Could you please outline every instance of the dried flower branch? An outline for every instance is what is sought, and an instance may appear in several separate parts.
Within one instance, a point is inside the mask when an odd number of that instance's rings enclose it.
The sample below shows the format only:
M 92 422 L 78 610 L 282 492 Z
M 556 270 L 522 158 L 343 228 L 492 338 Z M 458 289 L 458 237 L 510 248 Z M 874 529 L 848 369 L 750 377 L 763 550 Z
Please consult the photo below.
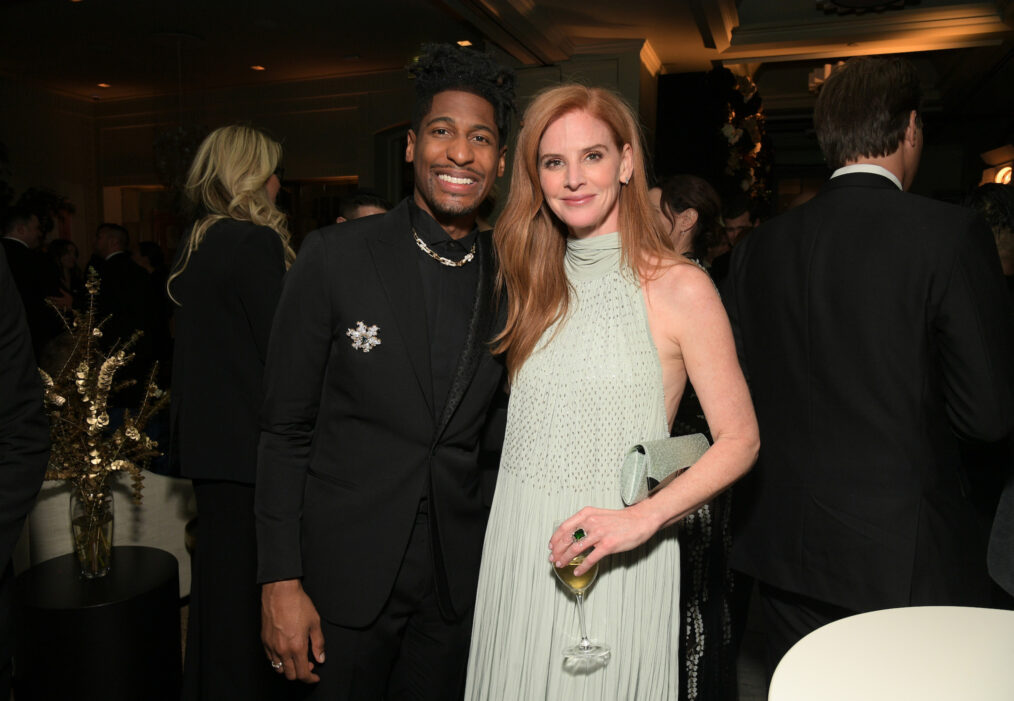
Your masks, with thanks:
M 97 342 L 102 335 L 102 322 L 96 322 L 96 299 L 99 289 L 99 279 L 94 270 L 90 270 L 86 286 L 89 298 L 86 311 L 73 311 L 73 320 L 67 327 L 72 339 L 70 354 L 54 377 L 40 369 L 45 391 L 45 401 L 51 424 L 51 456 L 45 479 L 69 480 L 83 498 L 101 498 L 107 489 L 109 476 L 115 472 L 129 472 L 132 478 L 134 502 L 140 503 L 143 485 L 142 469 L 162 454 L 156 442 L 144 432 L 150 418 L 168 404 L 169 394 L 156 385 L 157 365 L 152 369 L 141 404 L 136 412 L 125 411 L 122 424 L 110 432 L 108 406 L 110 392 L 135 383 L 131 380 L 115 384 L 116 373 L 134 358 L 131 352 L 139 337 L 139 332 L 123 343 L 116 343 L 106 354 L 101 351 Z

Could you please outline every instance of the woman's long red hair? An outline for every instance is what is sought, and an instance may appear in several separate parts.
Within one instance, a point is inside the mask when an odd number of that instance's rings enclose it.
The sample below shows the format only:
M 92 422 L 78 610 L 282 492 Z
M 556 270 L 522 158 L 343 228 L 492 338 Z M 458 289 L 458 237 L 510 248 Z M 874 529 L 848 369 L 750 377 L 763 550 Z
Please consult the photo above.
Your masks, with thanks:
M 567 314 L 571 292 L 563 269 L 568 229 L 552 212 L 545 202 L 541 188 L 538 164 L 539 146 L 543 133 L 553 121 L 572 111 L 585 111 L 601 121 L 609 128 L 618 149 L 629 143 L 632 151 L 633 175 L 619 193 L 619 225 L 624 263 L 643 280 L 657 273 L 660 267 L 676 261 L 668 238 L 655 217 L 648 195 L 647 175 L 640 128 L 632 110 L 621 97 L 607 90 L 574 84 L 548 88 L 536 96 L 525 112 L 517 141 L 508 201 L 495 226 L 493 236 L 499 259 L 499 280 L 507 295 L 507 317 L 505 329 L 494 339 L 493 352 L 504 353 L 512 380 L 547 328 Z

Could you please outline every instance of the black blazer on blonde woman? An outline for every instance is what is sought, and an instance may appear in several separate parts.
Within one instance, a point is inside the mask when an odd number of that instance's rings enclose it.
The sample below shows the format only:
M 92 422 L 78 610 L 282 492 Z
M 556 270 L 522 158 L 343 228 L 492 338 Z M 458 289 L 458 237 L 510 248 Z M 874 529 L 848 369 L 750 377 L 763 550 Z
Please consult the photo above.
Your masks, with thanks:
M 255 480 L 263 374 L 270 330 L 285 273 L 283 245 L 277 233 L 269 228 L 231 219 L 216 223 L 205 235 L 182 275 L 174 279 L 169 288 L 178 303 L 175 325 L 176 338 L 171 405 L 174 457 L 179 463 L 182 475 L 190 478 L 225 480 L 253 484 Z
M 209 229 L 181 275 L 171 282 L 171 291 L 182 306 L 177 308 L 171 407 L 172 450 L 182 475 L 194 479 L 198 518 L 183 695 L 184 701 L 210 701 L 219 699 L 280 700 L 296 689 L 273 671 L 265 659 L 260 639 L 259 588 L 256 583 L 256 548 L 253 507 L 262 384 L 268 338 L 285 271 L 283 243 L 271 228 L 225 219 Z

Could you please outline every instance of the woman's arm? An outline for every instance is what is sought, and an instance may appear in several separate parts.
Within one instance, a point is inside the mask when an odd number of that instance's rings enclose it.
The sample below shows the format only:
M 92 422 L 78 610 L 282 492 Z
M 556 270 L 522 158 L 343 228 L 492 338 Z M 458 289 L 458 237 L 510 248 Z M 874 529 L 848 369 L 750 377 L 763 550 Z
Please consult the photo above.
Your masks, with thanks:
M 586 507 L 564 522 L 550 540 L 551 560 L 560 566 L 592 545 L 595 549 L 576 571 L 579 575 L 610 553 L 627 551 L 643 543 L 660 529 L 695 511 L 747 472 L 755 461 L 759 447 L 759 434 L 751 400 L 738 360 L 729 322 L 719 296 L 707 274 L 692 265 L 676 265 L 645 285 L 649 321 L 662 364 L 663 380 L 667 390 L 681 385 L 685 373 L 696 390 L 715 442 L 701 459 L 666 487 L 638 504 L 621 510 Z M 573 542 L 571 536 L 580 527 L 587 535 L 579 545 Z

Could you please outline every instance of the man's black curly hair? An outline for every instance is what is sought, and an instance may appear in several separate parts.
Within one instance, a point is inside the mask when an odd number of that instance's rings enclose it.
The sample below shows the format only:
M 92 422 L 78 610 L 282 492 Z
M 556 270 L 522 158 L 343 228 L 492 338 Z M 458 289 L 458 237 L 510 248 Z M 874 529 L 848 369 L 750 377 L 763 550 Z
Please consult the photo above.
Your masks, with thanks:
M 499 144 L 506 144 L 512 113 L 516 111 L 514 86 L 515 76 L 513 71 L 500 65 L 490 56 L 480 51 L 451 44 L 428 43 L 422 46 L 422 54 L 412 62 L 408 69 L 415 79 L 416 100 L 412 114 L 412 128 L 417 134 L 422 120 L 431 109 L 433 97 L 440 92 L 455 90 L 472 93 L 488 101 L 493 106 Z

